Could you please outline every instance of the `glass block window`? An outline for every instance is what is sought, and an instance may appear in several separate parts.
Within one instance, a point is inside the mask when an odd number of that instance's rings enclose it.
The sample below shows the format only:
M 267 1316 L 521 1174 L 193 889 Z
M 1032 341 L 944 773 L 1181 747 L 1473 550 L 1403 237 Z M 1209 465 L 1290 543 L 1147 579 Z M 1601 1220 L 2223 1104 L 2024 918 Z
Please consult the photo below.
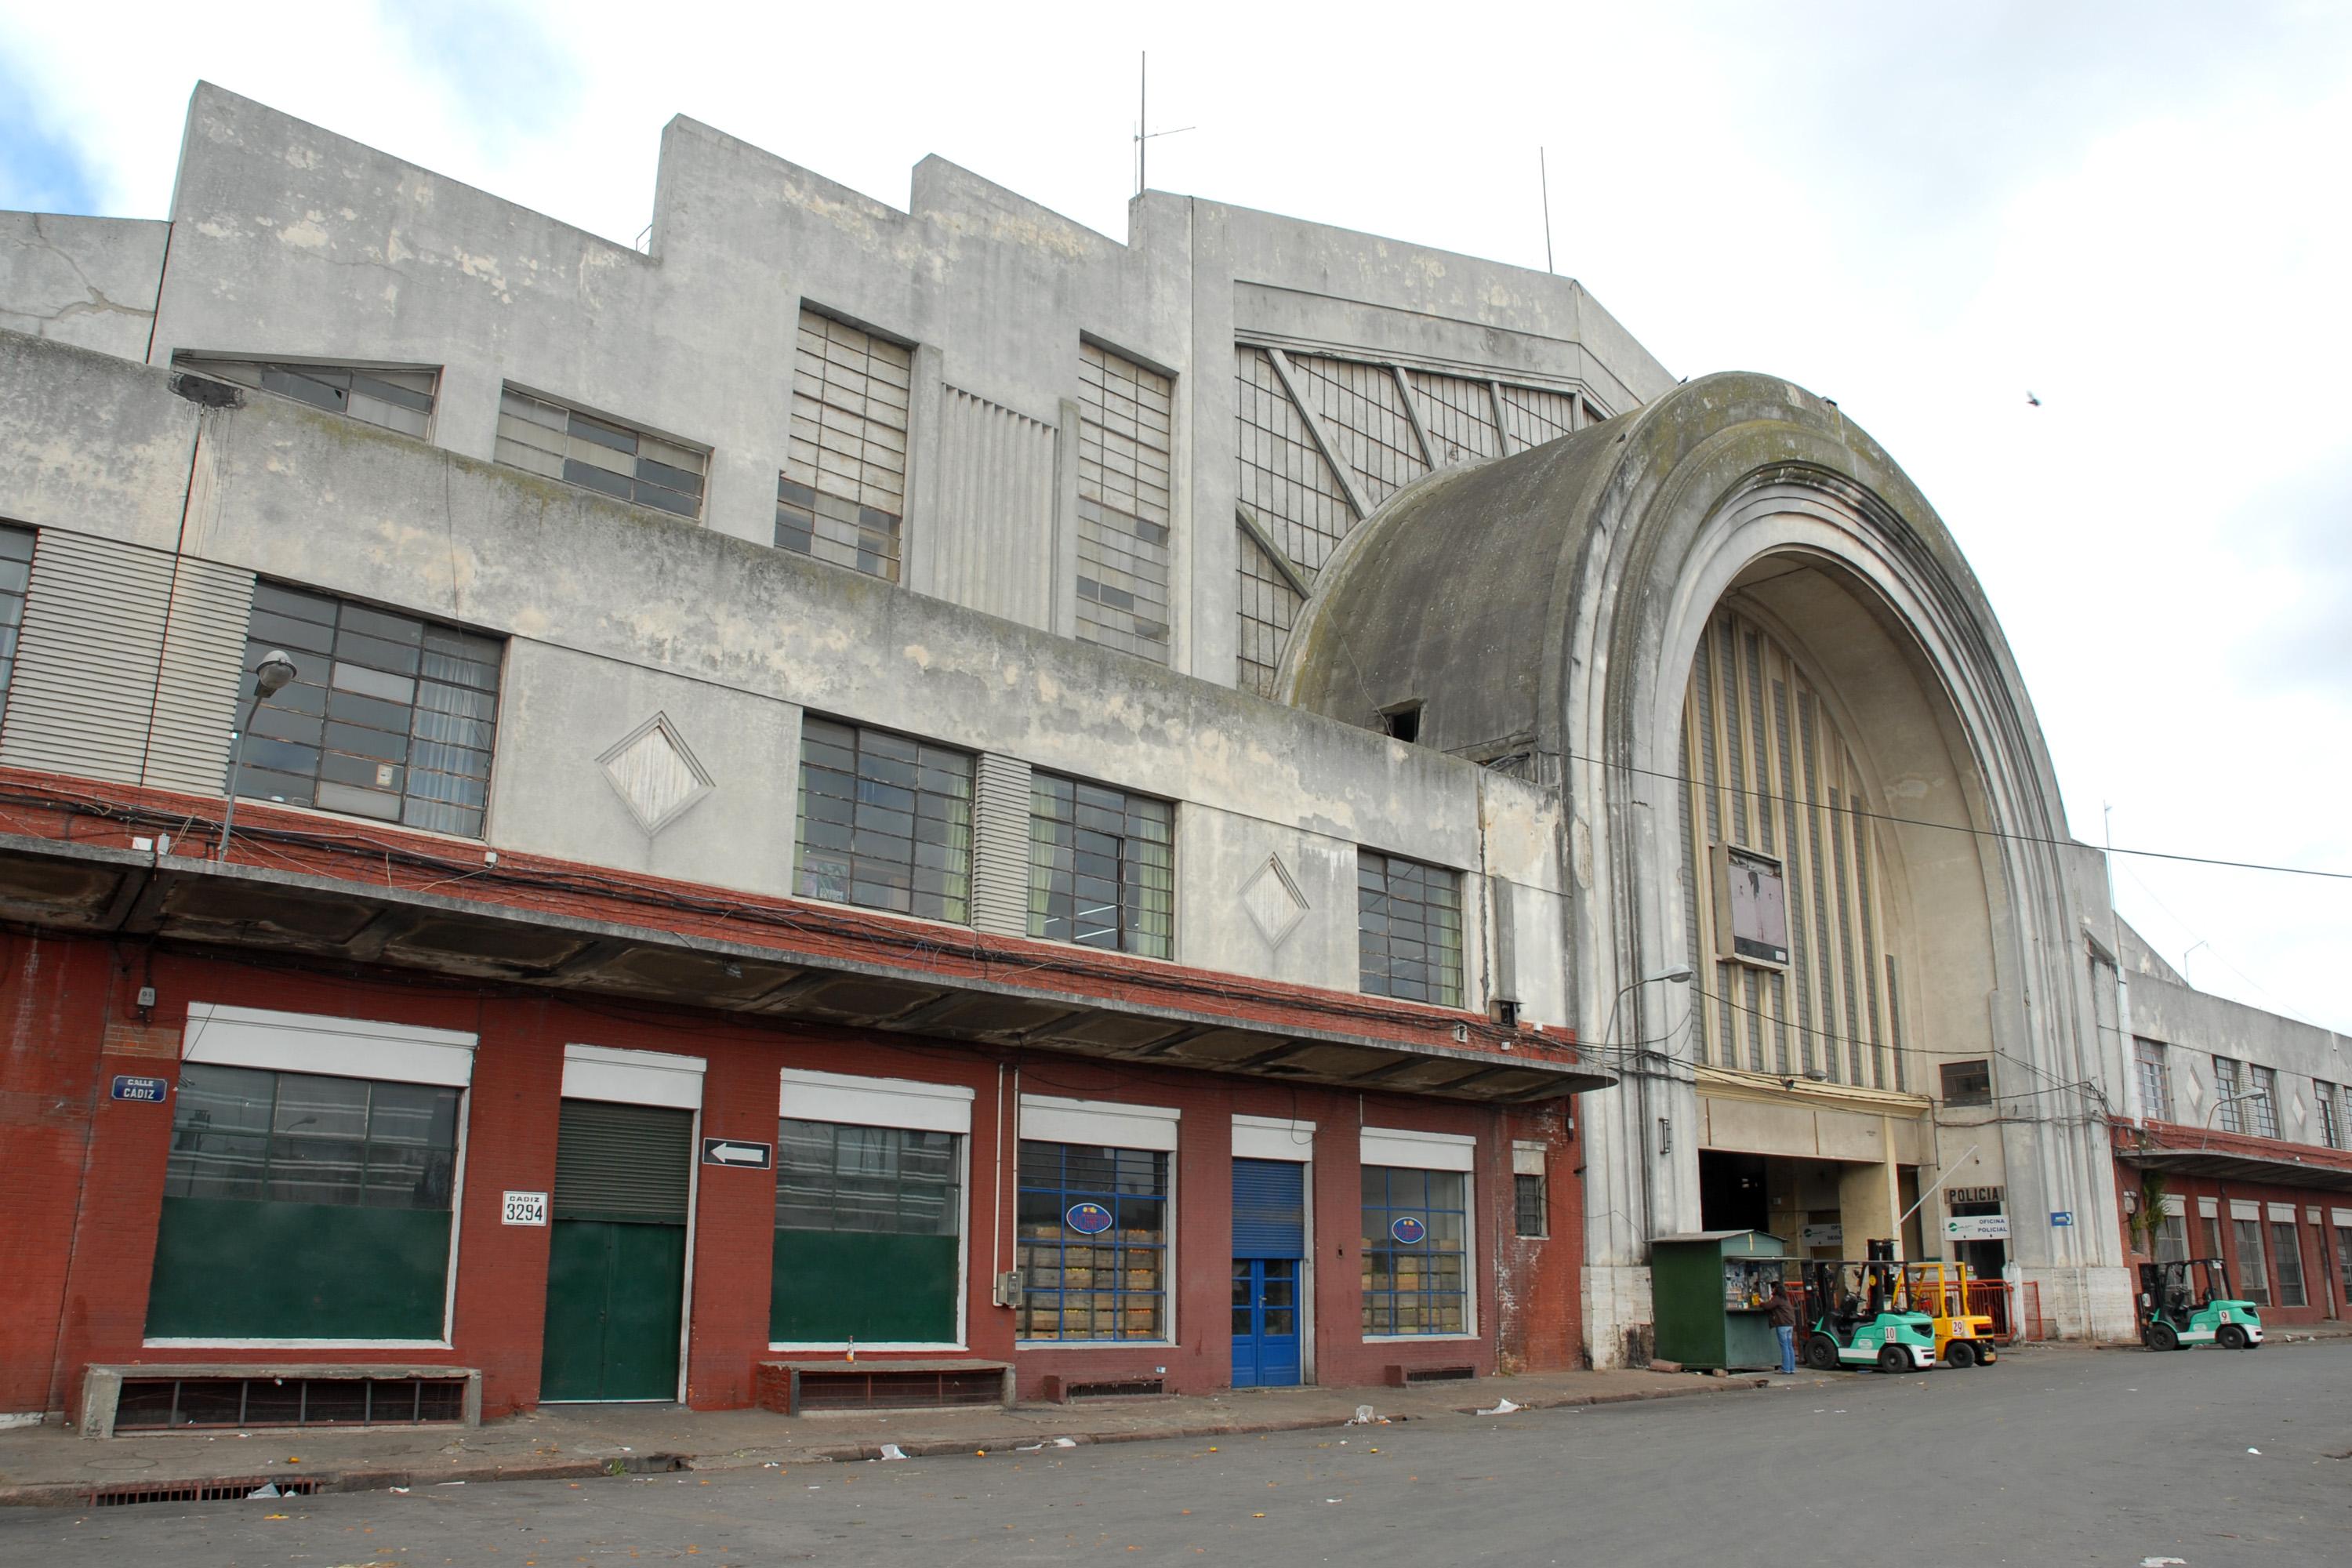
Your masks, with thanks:
M 1462 921 L 1459 877 L 1454 871 L 1379 853 L 1359 849 L 1360 967 L 1361 989 L 1370 994 L 1459 1007 L 1462 998 Z
M 803 720 L 797 890 L 801 895 L 958 922 L 969 920 L 972 775 L 971 755 L 890 732 L 810 716 Z
M 1507 384 L 1501 389 L 1505 426 L 1513 440 L 1514 449 L 1540 445 L 1570 433 L 1576 427 L 1576 398 L 1572 394 Z
M 1171 953 L 1173 901 L 1172 805 L 1166 801 L 1033 771 L 1029 934 L 1034 936 L 1166 959 Z
M 709 451 L 671 441 L 604 417 L 593 416 L 508 386 L 503 393 L 495 456 L 497 461 L 621 500 L 689 518 L 699 517 Z
M 2216 1102 L 2214 1113 L 2221 1131 L 2242 1134 L 2247 1129 L 2241 1064 L 2234 1059 L 2216 1055 L 2213 1058 Z
M 1469 1329 L 1466 1262 L 1469 1178 L 1464 1173 L 1366 1165 L 1361 1172 L 1362 1331 L 1368 1336 L 1466 1333 Z
M 37 534 L 30 531 L 0 527 L 0 700 L 4 700 L 13 677 L 13 667 L 23 617 Z
M 1548 1236 L 1548 1199 L 1544 1175 L 1521 1173 L 1514 1176 L 1514 1208 L 1516 1235 L 1523 1238 L 1542 1238 Z
M 2168 1072 L 2164 1046 L 2158 1042 L 2144 1038 L 2135 1038 L 2135 1065 L 2143 1118 L 2147 1120 L 2170 1121 L 2172 1116 Z
M 241 360 L 175 353 L 174 365 L 206 376 L 283 396 L 421 439 L 426 435 L 435 405 L 439 371 L 436 368 L 380 368 Z
M 273 649 L 283 649 L 296 664 L 296 679 L 260 705 L 246 739 L 236 783 L 240 796 L 315 807 L 462 836 L 481 836 L 497 722 L 501 642 L 436 623 L 263 581 L 255 587 L 243 668 L 249 672 Z
M 174 1100 L 173 1138 L 163 1189 L 166 1198 L 220 1199 L 444 1211 L 450 1207 L 459 1092 L 456 1088 L 288 1073 L 207 1064 L 188 1064 L 182 1071 Z
M 1163 1340 L 1168 1336 L 1166 1262 L 1171 1226 L 1168 1153 L 1023 1140 L 1020 1144 L 1016 1247 L 1024 1300 L 1017 1314 L 1021 1339 L 1076 1341 Z
M 1171 380 L 1092 343 L 1082 343 L 1078 497 L 1077 625 L 1079 637 L 1164 663 L 1169 656 L 1169 604 Z
M 892 581 L 898 579 L 913 351 L 804 308 L 800 314 L 786 464 L 781 477 L 776 525 L 776 545 Z
M 2245 1103 L 2251 1113 L 2248 1131 L 2258 1136 L 2274 1138 L 2280 1135 L 2275 1070 L 2265 1067 L 2253 1067 L 2252 1070 L 2251 1098 Z

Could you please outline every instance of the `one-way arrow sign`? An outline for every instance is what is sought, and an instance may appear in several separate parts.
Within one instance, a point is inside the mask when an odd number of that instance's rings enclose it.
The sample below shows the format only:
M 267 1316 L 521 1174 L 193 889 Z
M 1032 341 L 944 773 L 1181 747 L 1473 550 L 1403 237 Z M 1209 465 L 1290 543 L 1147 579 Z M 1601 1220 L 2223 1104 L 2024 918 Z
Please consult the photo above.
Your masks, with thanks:
M 725 1138 L 707 1137 L 702 1140 L 702 1163 L 706 1164 L 762 1170 L 771 1168 L 772 1161 L 772 1144 Z

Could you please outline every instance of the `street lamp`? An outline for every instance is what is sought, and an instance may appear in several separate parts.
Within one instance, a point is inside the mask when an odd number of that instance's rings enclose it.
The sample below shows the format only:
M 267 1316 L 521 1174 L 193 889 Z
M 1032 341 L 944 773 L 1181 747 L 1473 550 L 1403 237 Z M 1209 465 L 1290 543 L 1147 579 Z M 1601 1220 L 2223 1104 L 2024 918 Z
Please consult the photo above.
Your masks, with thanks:
M 234 824 L 244 741 L 261 702 L 284 688 L 297 677 L 298 669 L 290 657 L 281 649 L 271 649 L 255 668 L 251 698 L 243 719 L 232 738 L 232 764 L 228 781 L 227 804 L 221 834 L 214 858 L 216 862 L 224 862 L 229 847 Z
M 1666 1118 L 1655 1118 L 1659 1144 L 1655 1157 L 1646 1152 L 1653 1121 L 1649 1083 L 1653 1075 L 1647 1065 L 1637 1058 L 1633 1070 L 1635 1075 L 1635 1093 L 1645 1154 L 1639 1167 L 1642 1182 L 1644 1232 L 1654 1237 L 1656 1231 L 1654 1161 L 1671 1153 L 1671 1128 Z M 1687 984 L 1694 978 L 1694 970 L 1686 962 L 1637 979 L 1622 987 L 1613 999 L 1601 1043 L 1603 1049 L 1614 1047 L 1614 1025 L 1620 1005 L 1627 994 L 1654 983 Z
M 1626 995 L 1639 988 L 1654 983 L 1688 984 L 1694 977 L 1694 970 L 1688 963 L 1682 963 L 1636 980 L 1621 988 L 1612 1001 L 1612 1010 L 1603 1032 L 1602 1048 L 1614 1047 L 1614 1024 L 1618 1009 Z

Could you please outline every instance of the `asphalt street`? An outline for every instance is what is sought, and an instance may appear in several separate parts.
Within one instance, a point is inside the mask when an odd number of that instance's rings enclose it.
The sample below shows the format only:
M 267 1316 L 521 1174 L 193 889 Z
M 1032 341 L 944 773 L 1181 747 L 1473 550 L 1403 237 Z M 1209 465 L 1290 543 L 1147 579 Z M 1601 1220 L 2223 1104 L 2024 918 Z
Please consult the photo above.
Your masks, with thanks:
M 604 1480 L 462 1486 L 184 1508 L 175 1505 L 0 1514 L 0 1564 L 510 1565 L 691 1562 L 699 1568 L 788 1563 L 961 1564 L 1210 1562 L 1752 1564 L 1907 1561 L 1944 1565 L 2342 1564 L 2352 1560 L 2352 1343 L 2271 1346 L 2256 1352 L 2027 1350 L 1990 1369 L 1897 1377 L 1845 1373 L 1749 1394 L 1199 1442 L 1160 1441 L 1035 1452 Z

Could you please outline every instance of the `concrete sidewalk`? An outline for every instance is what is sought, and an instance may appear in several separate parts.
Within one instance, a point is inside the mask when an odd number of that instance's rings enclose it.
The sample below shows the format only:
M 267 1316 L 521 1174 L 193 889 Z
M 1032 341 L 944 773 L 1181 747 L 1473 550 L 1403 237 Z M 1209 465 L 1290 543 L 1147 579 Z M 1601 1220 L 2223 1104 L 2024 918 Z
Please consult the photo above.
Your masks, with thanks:
M 790 1418 L 758 1409 L 697 1413 L 671 1405 L 553 1406 L 478 1426 L 153 1434 L 86 1442 L 75 1431 L 52 1425 L 0 1431 L 0 1505 L 86 1507 L 104 1494 L 162 1492 L 189 1501 L 277 1484 L 319 1492 L 656 1472 L 793 1466 L 874 1459 L 888 1443 L 908 1457 L 1170 1438 L 1205 1438 L 1339 1426 L 1369 1404 L 1380 1420 L 1461 1419 L 1506 1399 L 1522 1408 L 1601 1405 L 1764 1387 L 1765 1375 L 1573 1371 L 1396 1388 L 1247 1390 L 1212 1395 L 1085 1401 L 1073 1405 L 804 1415 Z

